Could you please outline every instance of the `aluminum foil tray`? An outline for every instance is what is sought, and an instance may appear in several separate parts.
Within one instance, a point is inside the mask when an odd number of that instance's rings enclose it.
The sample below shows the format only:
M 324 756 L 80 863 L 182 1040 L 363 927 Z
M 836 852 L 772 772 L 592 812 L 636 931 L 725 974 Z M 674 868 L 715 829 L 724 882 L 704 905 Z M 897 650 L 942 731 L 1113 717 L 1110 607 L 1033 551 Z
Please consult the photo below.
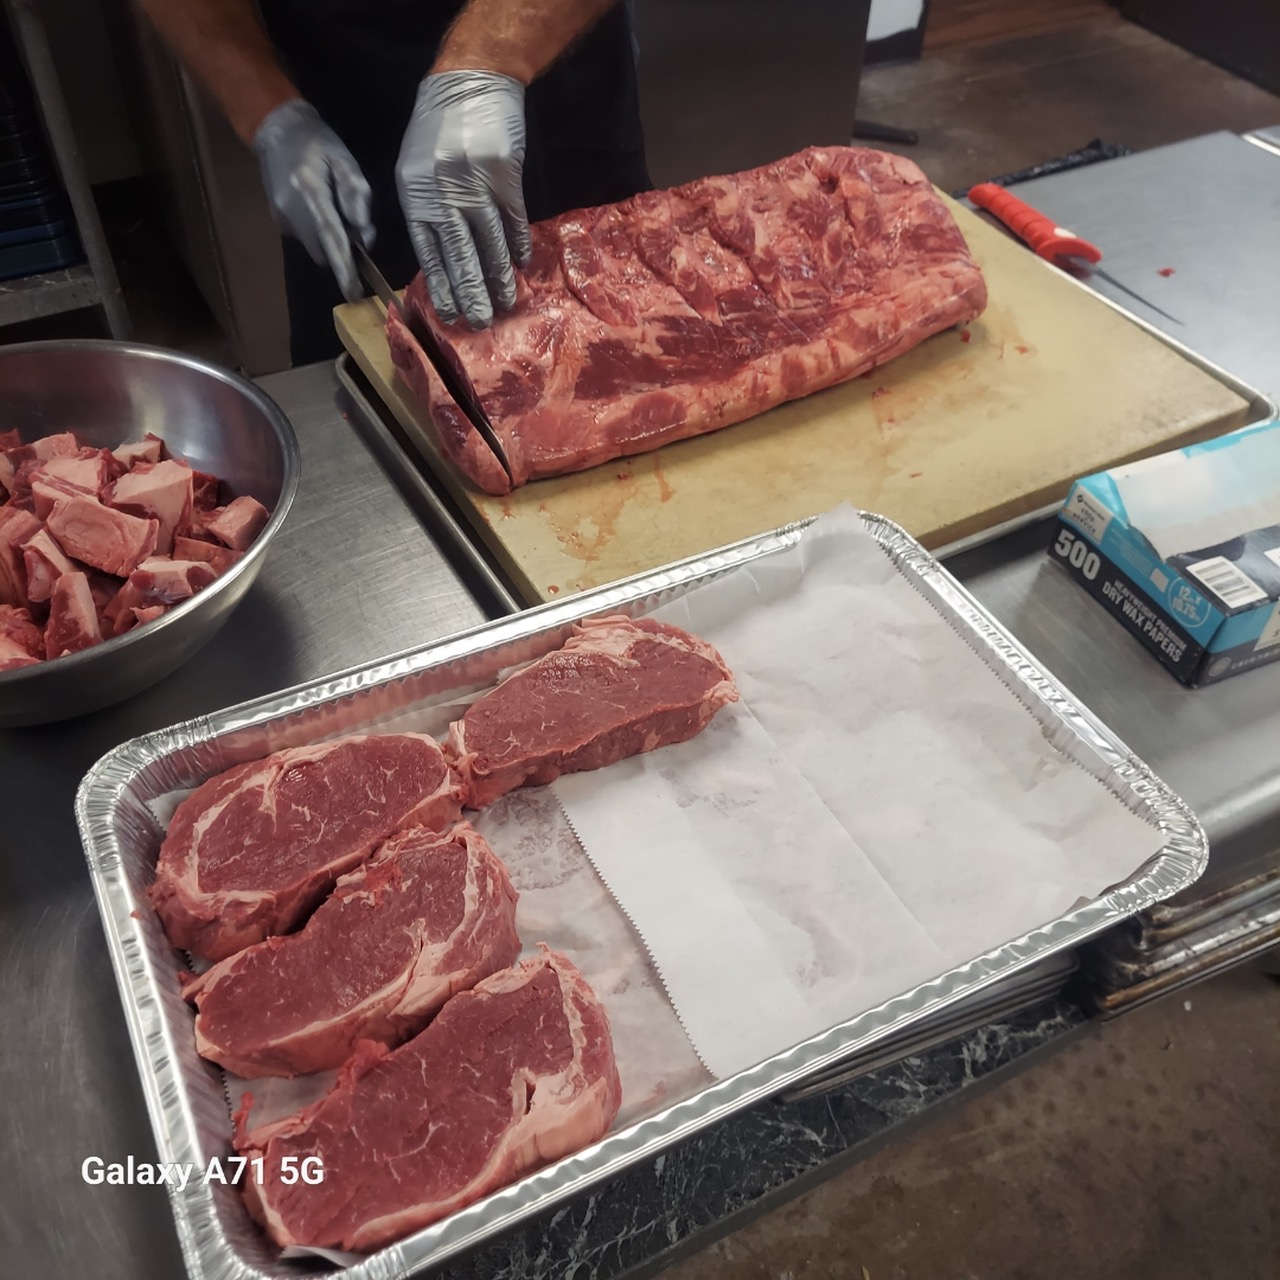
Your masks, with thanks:
M 173 953 L 146 899 L 163 834 L 147 802 L 268 752 L 378 725 L 449 696 L 484 688 L 506 667 L 538 657 L 563 643 L 576 620 L 608 612 L 644 613 L 717 576 L 795 545 L 805 527 L 799 523 L 628 580 L 530 610 L 405 654 L 127 742 L 103 758 L 85 778 L 77 795 L 77 816 L 161 1160 L 206 1166 L 211 1157 L 229 1152 L 230 1126 L 221 1073 L 196 1055 L 191 1014 L 180 993 Z M 849 1021 L 626 1128 L 349 1267 L 342 1274 L 350 1280 L 392 1280 L 443 1262 L 727 1118 L 857 1055 L 1058 951 L 1075 945 L 1192 883 L 1207 865 L 1207 840 L 1193 814 L 1112 732 L 1037 665 L 983 608 L 902 529 L 878 516 L 863 515 L 866 526 L 902 573 L 971 644 L 1040 721 L 1052 740 L 1166 834 L 1165 846 L 1129 880 L 1059 919 Z M 184 1189 L 169 1188 L 177 1230 L 190 1274 L 200 1280 L 295 1277 L 328 1268 L 321 1261 L 285 1261 L 251 1222 L 235 1190 L 194 1177 Z

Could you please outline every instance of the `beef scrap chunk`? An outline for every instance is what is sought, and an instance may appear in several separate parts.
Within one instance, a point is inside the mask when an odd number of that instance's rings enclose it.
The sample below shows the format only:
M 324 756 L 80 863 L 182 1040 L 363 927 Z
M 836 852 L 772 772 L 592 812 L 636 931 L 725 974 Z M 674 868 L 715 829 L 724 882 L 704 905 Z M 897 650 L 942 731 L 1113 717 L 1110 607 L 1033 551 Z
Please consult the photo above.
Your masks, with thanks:
M 10 670 L 32 665 L 43 658 L 44 646 L 43 629 L 35 623 L 27 609 L 8 605 L 0 604 L 0 671 Z
M 73 571 L 60 576 L 54 585 L 50 601 L 50 612 L 45 631 L 45 657 L 50 660 L 83 650 L 101 642 L 103 638 L 88 581 L 84 572 Z
M 0 485 L 12 493 L 17 472 L 23 463 L 44 461 L 57 456 L 73 456 L 79 453 L 82 446 L 72 432 L 46 436 L 29 443 L 16 443 L 0 452 Z
M 108 503 L 122 511 L 145 518 L 155 518 L 159 524 L 156 551 L 165 555 L 172 553 L 175 531 L 190 519 L 194 504 L 193 471 L 183 463 L 172 459 L 153 463 L 139 463 L 130 471 L 116 480 L 107 495 Z
M 264 506 L 251 497 L 243 496 L 234 500 L 225 507 L 216 509 L 203 520 L 204 529 L 221 543 L 235 552 L 242 552 L 248 548 L 269 519 L 269 514 Z
M 201 561 L 179 561 L 164 557 L 151 557 L 144 561 L 132 572 L 103 612 L 104 621 L 109 624 L 113 635 L 121 634 L 140 621 L 149 621 L 161 616 L 170 606 L 183 602 L 216 580 L 217 574 L 211 566 Z
M 58 456 L 33 466 L 29 477 L 36 515 L 46 521 L 53 504 L 60 495 L 83 495 L 95 500 L 100 497 L 110 478 L 109 455 L 106 451 L 82 450 L 80 454 L 73 456 Z
M 82 445 L 72 432 L 23 442 L 17 430 L 0 431 L 0 605 L 25 610 L 29 621 L 47 632 L 32 654 L 8 637 L 0 647 L 0 670 L 12 670 L 73 652 L 152 622 L 208 586 L 241 559 L 270 518 L 265 507 L 247 494 L 217 507 L 220 480 L 168 455 L 162 440 L 153 434 L 110 450 Z
M 56 580 L 63 575 L 74 571 L 75 567 L 45 528 L 40 527 L 23 542 L 21 547 L 26 574 L 28 599 L 35 604 L 50 601 Z
M 241 558 L 243 553 L 207 541 L 180 534 L 175 537 L 173 554 L 177 559 L 185 561 L 199 561 L 209 564 L 216 574 L 221 575 Z
M 40 530 L 40 522 L 32 513 L 14 506 L 0 507 L 0 603 L 25 608 L 31 605 L 28 587 L 28 578 L 23 549 L 28 539 Z
M 112 451 L 114 459 L 127 471 L 140 463 L 157 464 L 165 456 L 163 442 L 160 438 L 152 434 L 147 434 L 143 440 L 123 444 Z
M 49 531 L 68 555 L 106 573 L 125 576 L 155 552 L 159 530 L 159 521 L 137 517 L 109 508 L 86 496 L 62 496 L 54 502 L 46 523 Z

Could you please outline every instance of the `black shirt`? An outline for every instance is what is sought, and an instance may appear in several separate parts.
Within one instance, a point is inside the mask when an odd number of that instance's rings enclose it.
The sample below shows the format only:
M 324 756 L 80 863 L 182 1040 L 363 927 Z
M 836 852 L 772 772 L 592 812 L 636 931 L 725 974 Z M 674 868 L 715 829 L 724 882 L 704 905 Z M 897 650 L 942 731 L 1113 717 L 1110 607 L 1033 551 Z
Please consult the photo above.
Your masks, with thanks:
M 280 59 L 299 90 L 350 148 L 373 189 L 373 218 L 378 237 L 373 254 L 394 286 L 404 284 L 417 269 L 395 189 L 395 164 L 421 79 L 427 72 L 450 25 L 465 6 L 463 0 L 262 0 L 263 21 Z M 626 5 L 618 3 L 529 88 L 526 98 L 527 145 L 524 176 L 527 211 L 534 222 L 570 209 L 615 201 L 648 188 L 630 23 Z M 285 239 L 285 260 L 294 364 L 331 357 L 339 352 L 330 313 L 341 298 L 327 268 L 317 268 L 296 241 Z

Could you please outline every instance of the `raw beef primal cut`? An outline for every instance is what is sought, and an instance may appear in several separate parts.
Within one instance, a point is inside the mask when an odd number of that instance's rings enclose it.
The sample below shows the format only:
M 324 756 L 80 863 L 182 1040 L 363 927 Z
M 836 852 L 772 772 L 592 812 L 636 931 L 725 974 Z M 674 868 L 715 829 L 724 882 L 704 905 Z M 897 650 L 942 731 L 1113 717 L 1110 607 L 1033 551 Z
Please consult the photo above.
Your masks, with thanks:
M 601 1138 L 616 1116 L 621 1094 L 607 1016 L 588 984 L 566 958 L 544 948 L 540 956 L 498 973 L 451 1000 L 423 1032 L 394 1051 L 362 1041 L 327 1096 L 295 1116 L 251 1132 L 243 1131 L 249 1096 L 239 1112 L 235 1148 L 251 1159 L 263 1158 L 263 1180 L 250 1179 L 245 1190 L 249 1208 L 277 1244 L 370 1251 L 447 1216 L 530 1171 Z M 311 1157 L 321 1162 L 324 1180 L 308 1185 L 295 1174 L 291 1185 L 281 1173 Z
M 272 934 L 286 932 L 298 925 L 332 889 L 338 878 L 364 861 L 379 843 L 398 830 L 417 825 L 444 830 L 460 816 L 460 788 L 437 743 L 423 734 L 360 735 L 282 751 L 209 779 L 178 806 L 162 846 L 151 898 L 172 944 L 209 960 L 219 960 Z
M 719 708 L 739 698 L 731 673 L 713 646 L 675 627 L 651 620 L 614 615 L 580 622 L 564 646 L 522 669 L 472 704 L 461 719 L 451 725 L 446 747 L 463 781 L 465 805 L 479 809 L 518 786 L 548 783 L 564 773 L 600 768 L 635 754 L 692 738 L 706 726 Z
M 521 946 L 515 927 L 516 894 L 505 868 L 485 840 L 465 822 L 443 835 L 418 827 L 386 840 L 368 861 L 339 880 L 336 888 L 298 933 L 264 940 L 215 965 L 188 985 L 185 994 L 197 1004 L 196 1039 L 199 1053 L 241 1076 L 292 1075 L 336 1068 L 347 1059 L 359 1038 L 394 1044 L 419 1031 L 449 998 L 516 960 Z
M 905 352 L 933 334 L 979 315 L 986 305 L 986 285 L 956 223 L 920 169 L 907 159 L 865 148 L 813 148 L 759 169 L 700 181 L 534 224 L 532 262 L 519 278 L 516 308 L 482 332 L 440 322 L 419 275 L 405 297 L 436 334 L 448 359 L 482 405 L 503 441 L 517 483 L 586 468 L 722 427 L 859 375 Z M 388 338 L 394 363 L 416 397 L 427 405 L 444 452 L 481 490 L 500 495 L 511 487 L 505 474 L 395 312 L 388 316 Z

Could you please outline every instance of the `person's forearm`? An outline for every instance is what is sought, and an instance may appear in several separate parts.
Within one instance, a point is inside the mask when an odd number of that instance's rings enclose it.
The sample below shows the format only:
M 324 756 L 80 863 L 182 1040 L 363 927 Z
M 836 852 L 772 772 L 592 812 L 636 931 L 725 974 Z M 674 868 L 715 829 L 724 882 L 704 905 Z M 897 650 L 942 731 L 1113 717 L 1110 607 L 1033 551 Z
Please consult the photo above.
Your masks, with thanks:
M 267 113 L 300 94 L 282 69 L 259 22 L 251 0 L 135 0 L 187 69 L 210 91 L 240 138 L 249 145 Z
M 552 63 L 578 36 L 590 28 L 611 6 L 614 0 L 471 0 L 446 37 L 432 71 L 485 70 L 506 74 L 528 85 Z

